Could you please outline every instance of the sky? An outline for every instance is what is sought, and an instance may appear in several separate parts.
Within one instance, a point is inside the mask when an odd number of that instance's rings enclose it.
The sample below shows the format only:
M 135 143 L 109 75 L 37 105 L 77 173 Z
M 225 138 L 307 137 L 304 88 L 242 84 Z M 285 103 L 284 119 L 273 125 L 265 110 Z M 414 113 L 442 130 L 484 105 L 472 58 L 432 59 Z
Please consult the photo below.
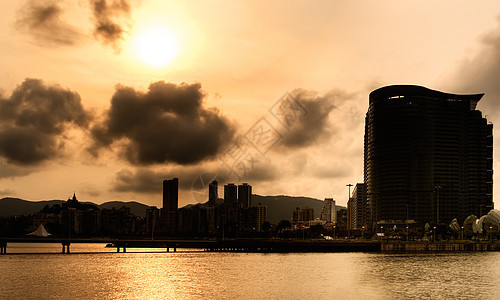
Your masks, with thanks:
M 495 145 L 499 145 L 496 124 L 500 124 L 500 83 L 500 4 L 496 1 L 354 1 L 233 1 L 77 0 L 0 1 L 0 197 L 16 197 L 28 200 L 66 199 L 75 192 L 79 200 L 100 203 L 117 200 L 139 202 L 162 207 L 162 180 L 178 177 L 180 182 L 179 205 L 207 201 L 208 183 L 215 178 L 221 183 L 250 183 L 255 194 L 303 196 L 335 199 L 338 205 L 347 205 L 348 185 L 363 182 L 363 147 L 364 121 L 370 92 L 385 85 L 414 84 L 450 93 L 486 93 L 478 107 L 494 126 Z M 499 170 L 500 147 L 495 147 L 494 168 Z M 494 194 L 500 189 L 496 172 Z

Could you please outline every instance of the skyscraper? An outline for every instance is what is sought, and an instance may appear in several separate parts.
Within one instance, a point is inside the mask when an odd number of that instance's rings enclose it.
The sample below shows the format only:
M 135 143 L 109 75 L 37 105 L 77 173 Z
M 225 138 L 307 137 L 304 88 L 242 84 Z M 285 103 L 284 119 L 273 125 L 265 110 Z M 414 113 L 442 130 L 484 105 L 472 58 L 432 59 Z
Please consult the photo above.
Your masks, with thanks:
M 230 205 L 237 204 L 237 187 L 235 184 L 231 183 L 224 185 L 224 205 Z
M 325 221 L 328 223 L 332 223 L 336 224 L 337 222 L 337 217 L 335 201 L 333 198 L 325 198 L 324 200 L 323 207 L 321 213 L 321 220 Z
M 450 94 L 410 85 L 396 85 L 379 88 L 370 94 L 368 111 L 366 115 L 364 145 L 364 174 L 367 202 L 371 216 L 372 225 L 405 223 L 411 220 L 419 224 L 432 223 L 448 223 L 456 217 L 461 223 L 468 215 L 486 213 L 492 206 L 493 145 L 492 126 L 475 106 L 484 94 L 464 95 Z
M 178 178 L 174 178 L 172 179 L 163 181 L 163 202 L 162 217 L 164 225 L 166 229 L 169 233 L 176 233 L 177 229 L 178 215 Z
M 362 183 L 357 183 L 355 186 L 351 196 L 350 211 L 351 229 L 360 229 L 364 226 L 370 221 L 366 217 L 367 212 L 365 211 L 366 203 L 365 185 Z
M 218 181 L 214 180 L 209 184 L 209 205 L 215 205 L 217 204 L 218 196 Z
M 242 206 L 243 208 L 247 208 L 251 207 L 251 206 L 252 186 L 247 184 L 248 183 L 244 183 L 240 185 L 238 185 L 238 201 Z

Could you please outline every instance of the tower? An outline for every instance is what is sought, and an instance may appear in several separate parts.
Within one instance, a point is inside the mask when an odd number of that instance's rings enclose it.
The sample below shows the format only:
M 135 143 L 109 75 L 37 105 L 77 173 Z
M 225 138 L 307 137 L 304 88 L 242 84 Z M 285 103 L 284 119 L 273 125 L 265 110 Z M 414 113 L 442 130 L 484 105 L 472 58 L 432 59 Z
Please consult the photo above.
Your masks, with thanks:
M 243 208 L 247 208 L 251 207 L 252 187 L 253 186 L 246 184 L 248 183 L 244 183 L 240 185 L 238 185 L 238 203 L 240 203 L 241 204 Z
M 218 181 L 214 180 L 209 184 L 209 205 L 216 205 L 218 198 Z
M 163 211 L 162 217 L 164 224 L 166 230 L 170 233 L 177 233 L 178 211 L 178 178 L 174 178 L 172 179 L 163 181 Z
M 372 225 L 404 223 L 410 219 L 420 224 L 431 223 L 448 223 L 456 217 L 461 223 L 468 215 L 486 213 L 486 208 L 492 208 L 493 143 L 492 126 L 475 106 L 484 94 L 462 95 L 450 94 L 411 85 L 396 85 L 383 87 L 372 92 L 369 98 L 369 107 L 365 121 L 364 152 L 364 176 L 368 209 Z
M 231 183 L 224 185 L 224 205 L 230 205 L 237 204 L 238 201 L 237 196 L 237 187 L 235 184 Z

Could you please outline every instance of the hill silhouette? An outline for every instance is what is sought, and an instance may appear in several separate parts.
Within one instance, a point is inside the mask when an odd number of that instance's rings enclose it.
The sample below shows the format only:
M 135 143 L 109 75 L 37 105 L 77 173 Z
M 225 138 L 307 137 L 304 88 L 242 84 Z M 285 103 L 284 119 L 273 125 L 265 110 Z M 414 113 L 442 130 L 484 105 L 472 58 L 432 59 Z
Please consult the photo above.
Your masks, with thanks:
M 284 219 L 291 220 L 293 212 L 297 207 L 307 206 L 314 209 L 314 217 L 319 219 L 323 205 L 323 201 L 315 198 L 280 195 L 274 196 L 264 196 L 252 194 L 252 205 L 256 205 L 260 202 L 268 207 L 268 222 L 275 224 Z M 6 217 L 22 215 L 31 215 L 42 210 L 46 205 L 50 206 L 63 203 L 67 201 L 60 200 L 29 201 L 17 198 L 4 198 L 0 200 L 0 217 Z M 96 205 L 100 209 L 110 209 L 114 208 L 118 209 L 124 206 L 130 208 L 132 214 L 141 217 L 145 217 L 146 210 L 149 206 L 138 202 L 132 201 L 127 202 L 119 201 L 110 201 L 99 205 L 89 202 L 82 202 Z M 337 206 L 337 210 L 346 207 Z
M 31 215 L 42 210 L 47 204 L 49 207 L 57 204 L 61 204 L 67 201 L 62 200 L 55 200 L 33 201 L 29 201 L 17 198 L 4 198 L 0 200 L 0 217 L 5 217 L 23 215 Z M 88 203 L 96 205 L 100 209 L 110 209 L 114 208 L 118 209 L 124 206 L 130 208 L 132 214 L 142 217 L 146 216 L 146 210 L 149 206 L 144 204 L 132 201 L 128 202 L 116 201 L 111 201 L 99 205 L 89 202 L 81 202 L 84 203 Z

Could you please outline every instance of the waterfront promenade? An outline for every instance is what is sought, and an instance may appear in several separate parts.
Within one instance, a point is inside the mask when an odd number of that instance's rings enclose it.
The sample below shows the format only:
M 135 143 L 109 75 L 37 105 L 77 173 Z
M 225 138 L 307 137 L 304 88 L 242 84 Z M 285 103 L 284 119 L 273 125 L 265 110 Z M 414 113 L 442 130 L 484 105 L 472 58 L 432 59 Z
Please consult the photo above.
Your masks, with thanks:
M 415 252 L 438 251 L 500 251 L 500 242 L 477 241 L 440 241 L 436 242 L 414 241 L 407 242 L 401 241 L 357 240 L 329 240 L 311 239 L 301 240 L 279 239 L 236 239 L 214 240 L 176 239 L 157 239 L 153 240 L 139 239 L 79 238 L 0 238 L 0 254 L 7 254 L 8 243 L 57 243 L 62 245 L 62 253 L 71 253 L 69 245 L 80 243 L 100 243 L 109 247 L 115 247 L 118 251 L 126 252 L 128 248 L 162 248 L 169 252 L 176 252 L 178 248 L 187 249 L 200 249 L 211 252 L 275 252 L 279 253 L 296 252 Z

